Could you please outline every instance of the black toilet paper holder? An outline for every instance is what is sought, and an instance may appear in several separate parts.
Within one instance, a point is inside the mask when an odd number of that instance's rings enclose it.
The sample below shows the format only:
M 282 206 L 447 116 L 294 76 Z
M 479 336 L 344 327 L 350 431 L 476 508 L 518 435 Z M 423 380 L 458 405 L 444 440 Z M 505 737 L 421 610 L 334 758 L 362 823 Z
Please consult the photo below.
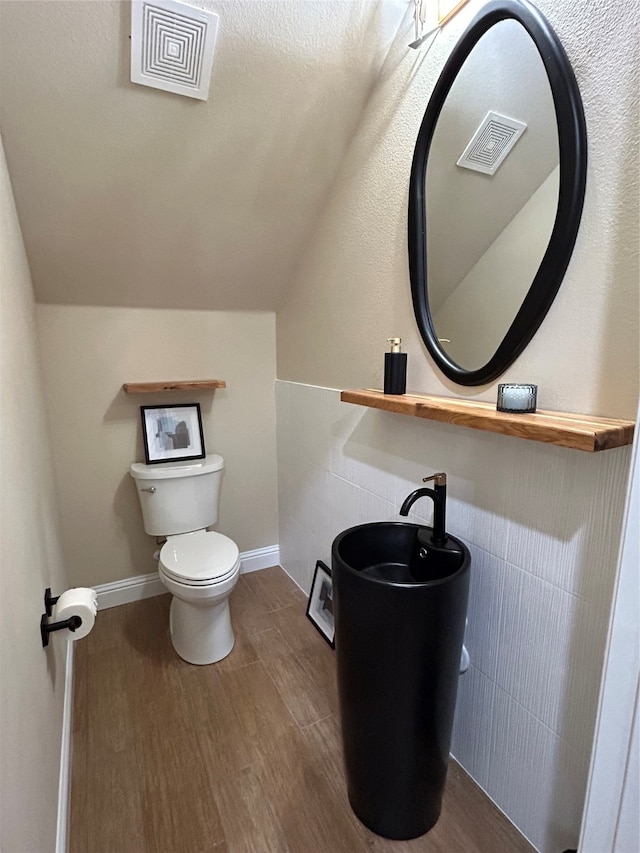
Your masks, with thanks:
M 51 592 L 51 588 L 46 588 L 44 596 L 44 602 L 45 606 L 46 616 L 51 617 L 52 613 L 52 608 L 55 603 L 59 600 L 60 596 L 52 596 Z
M 49 633 L 65 629 L 74 631 L 82 625 L 82 620 L 80 616 L 72 616 L 68 619 L 53 623 L 49 623 L 48 619 L 52 614 L 52 607 L 58 600 L 60 596 L 52 596 L 50 588 L 46 588 L 44 596 L 45 612 L 41 615 L 40 627 L 42 646 L 47 647 L 49 643 Z

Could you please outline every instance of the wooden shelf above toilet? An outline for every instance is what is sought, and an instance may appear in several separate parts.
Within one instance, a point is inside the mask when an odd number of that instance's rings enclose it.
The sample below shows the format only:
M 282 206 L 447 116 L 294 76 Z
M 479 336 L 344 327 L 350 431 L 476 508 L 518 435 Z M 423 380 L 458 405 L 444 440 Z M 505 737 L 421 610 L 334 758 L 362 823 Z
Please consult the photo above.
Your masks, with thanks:
M 349 403 L 446 423 L 493 432 L 585 451 L 594 452 L 632 444 L 635 424 L 631 421 L 549 411 L 538 411 L 534 414 L 510 414 L 497 411 L 494 404 L 470 400 L 430 396 L 404 395 L 385 395 L 380 391 L 369 389 L 342 391 L 341 400 Z
M 224 380 L 211 379 L 207 380 L 195 380 L 173 381 L 130 383 L 124 383 L 123 388 L 124 392 L 130 394 L 136 394 L 153 393 L 173 391 L 204 391 L 213 390 L 226 387 L 226 383 Z

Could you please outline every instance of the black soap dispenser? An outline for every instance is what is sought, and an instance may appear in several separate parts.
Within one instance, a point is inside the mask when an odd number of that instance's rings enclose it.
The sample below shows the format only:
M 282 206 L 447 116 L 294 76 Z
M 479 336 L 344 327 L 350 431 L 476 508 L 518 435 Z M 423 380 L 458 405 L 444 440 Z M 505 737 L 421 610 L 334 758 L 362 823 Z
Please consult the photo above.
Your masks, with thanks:
M 385 394 L 401 395 L 405 393 L 406 389 L 407 354 L 401 352 L 401 338 L 392 338 L 387 340 L 391 345 L 391 350 L 385 354 L 384 389 Z

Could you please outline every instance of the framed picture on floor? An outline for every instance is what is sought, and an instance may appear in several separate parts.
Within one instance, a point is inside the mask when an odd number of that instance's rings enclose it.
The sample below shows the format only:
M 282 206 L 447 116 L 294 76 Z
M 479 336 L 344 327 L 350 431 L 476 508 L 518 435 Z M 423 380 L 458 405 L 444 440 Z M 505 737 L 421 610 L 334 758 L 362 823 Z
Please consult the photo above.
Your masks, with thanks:
M 335 649 L 335 635 L 333 605 L 333 597 L 331 569 L 319 559 L 316 564 L 312 585 L 306 613 L 308 617 L 331 646 Z
M 173 461 L 205 458 L 205 449 L 200 407 L 198 403 L 167 406 L 141 406 L 142 427 L 146 464 L 152 464 Z

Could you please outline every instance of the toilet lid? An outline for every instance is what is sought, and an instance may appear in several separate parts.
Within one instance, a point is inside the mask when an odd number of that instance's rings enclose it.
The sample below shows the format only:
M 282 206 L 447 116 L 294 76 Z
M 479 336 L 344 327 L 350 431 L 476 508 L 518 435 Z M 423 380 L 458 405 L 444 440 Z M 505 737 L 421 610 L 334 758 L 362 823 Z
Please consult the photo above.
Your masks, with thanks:
M 162 570 L 176 581 L 193 585 L 223 581 L 235 571 L 239 564 L 239 551 L 235 542 L 220 533 L 209 531 L 194 532 L 170 537 L 161 549 L 159 559 Z

